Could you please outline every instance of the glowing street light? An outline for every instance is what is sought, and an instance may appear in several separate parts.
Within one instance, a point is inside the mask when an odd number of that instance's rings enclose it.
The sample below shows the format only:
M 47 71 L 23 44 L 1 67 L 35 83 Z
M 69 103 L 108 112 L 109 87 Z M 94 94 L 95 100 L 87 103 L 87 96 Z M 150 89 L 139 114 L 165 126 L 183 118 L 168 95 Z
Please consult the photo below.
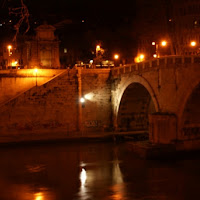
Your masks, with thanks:
M 11 52 L 12 47 L 13 46 L 9 45 L 7 47 L 8 49 L 8 53 L 10 57 L 12 53 Z
M 143 54 L 139 54 L 135 59 L 135 61 L 136 63 L 143 62 L 145 58 L 145 55 Z
M 145 58 L 144 54 L 140 54 L 139 56 L 140 60 L 144 60 L 144 56 Z
M 153 57 L 156 58 L 157 58 L 157 54 L 153 54 Z
M 81 97 L 80 100 L 81 103 L 85 103 L 85 98 L 83 97 Z
M 115 60 L 118 60 L 119 59 L 119 55 L 117 54 L 115 54 L 114 57 Z
M 168 41 L 165 40 L 161 41 L 159 45 L 158 44 L 158 43 L 154 41 L 152 42 L 152 46 L 155 46 L 155 54 L 153 54 L 154 59 L 155 58 L 159 57 L 159 53 L 158 49 L 159 51 L 159 46 L 166 47 L 167 46 L 167 42 Z
M 96 48 L 96 55 L 101 49 L 100 45 L 97 45 Z
M 193 47 L 196 46 L 196 41 L 191 41 L 190 45 Z
M 163 40 L 161 43 L 161 46 L 164 46 L 162 47 L 167 46 L 167 41 Z
M 100 45 L 97 45 L 96 48 L 97 51 L 101 50 L 100 49 Z

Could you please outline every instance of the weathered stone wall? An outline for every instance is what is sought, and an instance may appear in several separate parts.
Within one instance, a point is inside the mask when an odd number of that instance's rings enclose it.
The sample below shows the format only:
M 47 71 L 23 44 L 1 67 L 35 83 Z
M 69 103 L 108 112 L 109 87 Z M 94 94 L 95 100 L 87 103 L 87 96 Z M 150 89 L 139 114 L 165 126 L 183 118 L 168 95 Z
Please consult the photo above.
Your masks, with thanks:
M 80 121 L 83 132 L 92 132 L 107 131 L 111 130 L 112 126 L 112 122 L 111 99 L 111 89 L 110 74 L 110 70 L 108 69 L 86 69 L 84 70 L 79 70 L 79 89 L 81 90 L 79 94 L 79 97 L 84 97 L 85 101 L 84 105 L 80 107 L 81 112 L 79 113 L 83 116 L 81 116 L 81 121 Z
M 77 70 L 65 70 L 65 72 L 46 83 L 40 86 L 34 87 L 4 105 L 0 107 L 0 133 L 10 134 L 11 133 L 18 133 L 25 132 L 23 133 L 34 132 L 51 131 L 55 129 L 59 132 L 61 130 L 68 132 L 73 131 L 77 131 L 78 127 L 78 107 L 77 96 L 78 92 L 77 81 Z
M 59 75 L 42 85 L 35 86 L 13 99 L 7 102 L 7 103 L 0 107 L 0 133 L 30 133 L 28 132 L 34 133 L 51 132 L 53 131 L 71 133 L 75 132 L 86 133 L 96 133 L 100 131 L 108 130 L 111 126 L 111 118 L 112 114 L 111 110 L 110 93 L 111 89 L 109 78 L 110 74 L 110 70 L 96 69 L 88 70 L 90 69 L 73 69 L 71 70 L 65 70 Z M 81 104 L 79 100 L 85 96 L 85 103 Z
M 4 103 L 12 98 L 15 98 L 17 94 L 18 95 L 35 86 L 37 80 L 37 85 L 39 86 L 43 84 L 49 80 L 53 77 L 63 72 L 63 70 L 42 69 L 38 69 L 37 74 L 37 79 L 34 69 L 21 69 L 19 70 L 0 70 L 0 105 Z

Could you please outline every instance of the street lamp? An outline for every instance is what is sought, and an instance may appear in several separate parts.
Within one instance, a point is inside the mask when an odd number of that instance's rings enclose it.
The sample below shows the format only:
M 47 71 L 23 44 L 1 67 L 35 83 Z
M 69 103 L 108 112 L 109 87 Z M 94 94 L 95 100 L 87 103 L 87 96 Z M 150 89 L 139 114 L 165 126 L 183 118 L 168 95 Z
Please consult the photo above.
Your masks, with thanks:
M 115 60 L 118 60 L 119 59 L 119 55 L 117 54 L 115 54 L 114 57 Z
M 155 54 L 153 56 L 154 58 L 158 57 L 158 44 L 156 42 L 152 42 L 152 46 L 155 46 Z
M 135 58 L 135 62 L 138 63 L 143 62 L 145 58 L 145 55 L 144 54 L 140 54 L 136 57 Z
M 196 41 L 191 41 L 190 44 L 193 48 L 194 47 L 196 46 Z
M 12 47 L 13 46 L 9 45 L 7 47 L 8 49 L 8 53 L 10 57 L 12 53 L 11 52 Z
M 164 40 L 165 41 L 161 41 L 161 46 L 164 46 L 162 47 L 167 46 L 167 42 Z
M 80 102 L 82 106 L 83 109 L 85 106 L 85 98 L 83 97 L 80 98 Z
M 97 45 L 96 48 L 96 56 L 97 58 L 98 54 L 101 50 L 101 49 L 100 45 Z
M 119 60 L 118 62 L 119 58 L 119 54 L 114 54 L 113 59 L 114 57 L 114 65 L 117 67 L 119 64 Z
M 152 46 L 155 46 L 155 54 L 153 54 L 154 59 L 155 58 L 159 57 L 159 50 L 158 52 L 159 48 L 159 44 L 157 42 L 153 41 L 152 44 Z M 167 42 L 168 41 L 164 40 L 160 42 L 160 46 L 165 47 L 167 46 Z

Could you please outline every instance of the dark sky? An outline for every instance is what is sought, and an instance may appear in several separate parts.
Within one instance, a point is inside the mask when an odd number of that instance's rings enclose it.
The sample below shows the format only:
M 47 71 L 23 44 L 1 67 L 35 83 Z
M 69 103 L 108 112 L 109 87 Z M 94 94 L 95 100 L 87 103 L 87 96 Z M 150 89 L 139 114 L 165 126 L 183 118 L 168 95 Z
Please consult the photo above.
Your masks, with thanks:
M 82 48 L 82 51 L 94 47 L 99 41 L 110 53 L 115 51 L 122 52 L 125 54 L 133 54 L 135 43 L 134 27 L 135 13 L 136 10 L 135 5 L 135 0 L 113 1 L 115 0 L 100 0 L 102 1 L 91 0 L 23 0 L 29 11 L 30 15 L 29 19 L 32 30 L 39 25 L 46 21 L 50 24 L 55 25 L 57 29 L 56 33 L 61 41 L 61 45 L 66 46 L 67 45 L 71 48 Z M 1 20 L 7 20 L 12 19 L 16 23 L 20 16 L 8 15 L 8 8 L 16 8 L 21 6 L 21 0 L 0 0 L 0 14 Z

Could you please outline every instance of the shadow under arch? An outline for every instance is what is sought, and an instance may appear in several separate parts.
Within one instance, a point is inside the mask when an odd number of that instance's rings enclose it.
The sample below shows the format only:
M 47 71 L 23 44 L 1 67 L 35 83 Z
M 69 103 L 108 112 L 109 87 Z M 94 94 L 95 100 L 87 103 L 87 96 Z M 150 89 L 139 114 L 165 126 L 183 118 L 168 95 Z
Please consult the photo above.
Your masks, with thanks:
M 118 131 L 128 132 L 131 131 L 135 131 L 148 132 L 149 124 L 148 115 L 157 112 L 159 107 L 158 104 L 155 107 L 155 99 L 153 102 L 152 94 L 153 94 L 151 90 L 151 95 L 150 93 L 144 85 L 138 82 L 133 82 L 127 86 L 123 92 L 120 102 L 117 115 L 117 123 Z
M 192 85 L 191 90 L 186 94 L 182 104 L 180 108 L 179 117 L 179 136 L 181 136 L 185 138 L 190 139 L 198 137 L 200 138 L 200 82 L 198 81 Z

